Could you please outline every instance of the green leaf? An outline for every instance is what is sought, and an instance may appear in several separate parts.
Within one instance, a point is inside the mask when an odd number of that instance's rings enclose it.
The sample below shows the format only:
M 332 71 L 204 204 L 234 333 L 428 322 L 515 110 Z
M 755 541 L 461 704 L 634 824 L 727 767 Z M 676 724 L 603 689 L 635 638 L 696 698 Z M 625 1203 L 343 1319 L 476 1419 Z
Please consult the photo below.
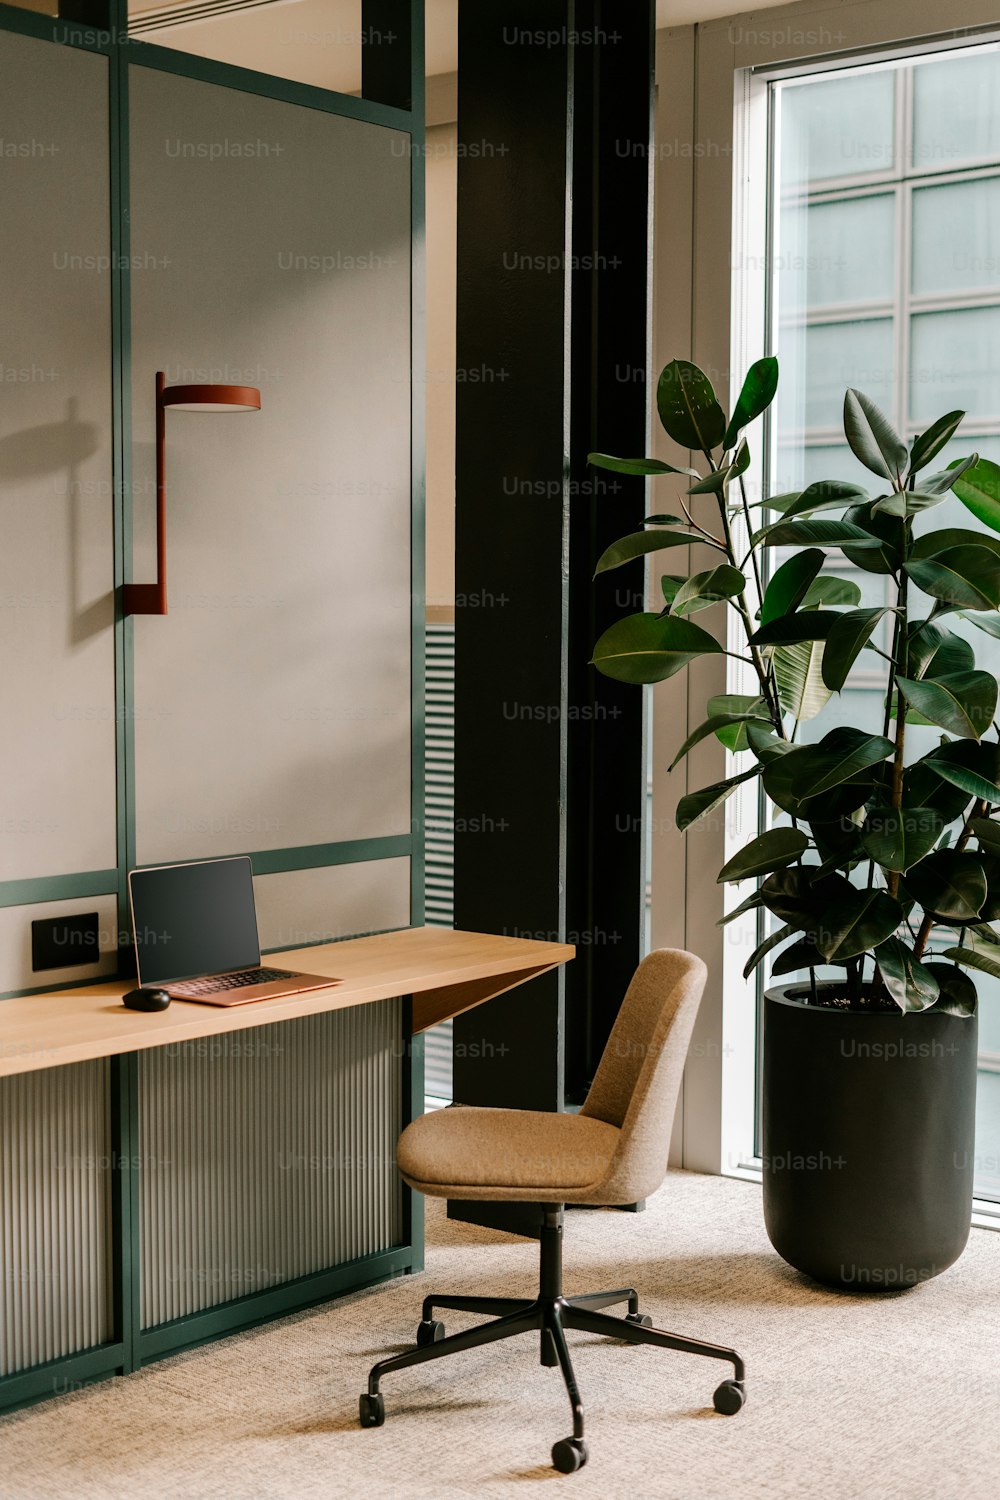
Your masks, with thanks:
M 884 870 L 902 873 L 925 857 L 934 847 L 944 828 L 944 820 L 935 809 L 915 807 L 905 809 L 883 808 L 871 809 L 861 830 L 860 843 L 866 854 Z
M 875 948 L 874 957 L 889 994 L 903 1012 L 912 1012 L 926 1009 L 938 999 L 940 992 L 939 984 L 933 973 L 918 960 L 912 950 L 893 935 Z
M 964 615 L 971 623 L 993 638 L 1000 638 L 1000 616 L 976 614 Z
M 813 938 L 805 937 L 791 944 L 780 953 L 771 964 L 771 975 L 776 977 L 805 968 L 813 968 L 824 962 L 817 950 Z
M 809 817 L 809 804 L 849 782 L 853 788 L 845 798 L 848 811 L 861 806 L 868 797 L 863 784 L 854 788 L 855 782 L 863 773 L 893 754 L 894 744 L 886 738 L 844 726 L 829 732 L 818 744 L 796 747 L 766 766 L 763 778 L 765 791 L 777 805 L 794 816 Z
M 868 493 L 860 486 L 854 483 L 834 480 L 812 482 L 784 512 L 784 520 L 821 510 L 870 503 Z
M 813 932 L 820 922 L 826 907 L 854 889 L 846 878 L 838 874 L 818 878 L 818 867 L 794 867 L 778 871 L 766 878 L 760 886 L 760 893 L 765 906 L 781 921 L 791 923 L 809 933 Z
M 643 525 L 651 525 L 685 528 L 689 524 L 685 518 L 674 515 L 652 515 L 644 518 Z M 690 539 L 695 540 L 694 533 Z
M 816 717 L 830 699 L 831 693 L 822 680 L 822 665 L 825 641 L 806 642 L 774 649 L 772 660 L 776 687 L 781 708 L 800 722 L 806 722 Z
M 726 430 L 726 419 L 708 377 L 695 365 L 685 360 L 674 360 L 665 366 L 659 377 L 656 396 L 659 419 L 666 433 L 682 447 L 708 453 L 721 443 Z
M 594 576 L 656 551 L 679 546 L 690 546 L 692 542 L 702 540 L 691 533 L 664 529 L 632 533 L 620 539 L 605 550 L 597 564 Z
M 974 453 L 963 459 L 953 461 L 945 470 L 941 470 L 923 480 L 918 487 L 920 492 L 933 495 L 946 495 L 963 475 L 979 463 L 979 453 Z
M 730 464 L 721 467 L 689 487 L 687 494 L 722 493 L 731 481 L 746 471 L 750 463 L 750 454 L 745 439 L 742 439 Z
M 858 606 L 861 600 L 861 591 L 858 585 L 852 581 L 827 574 L 820 574 L 809 587 L 799 607 L 809 608 L 821 605 L 825 607 L 848 606 Z
M 725 801 L 737 786 L 760 774 L 760 766 L 755 766 L 750 770 L 687 795 L 678 802 L 675 817 L 676 825 L 680 831 L 684 831 L 694 823 L 715 810 Z
M 976 921 L 987 899 L 987 881 L 980 861 L 974 853 L 941 850 L 931 854 L 908 871 L 905 878 L 907 891 L 929 915 L 946 922 L 964 924 Z
M 969 800 L 968 795 L 942 779 L 923 760 L 907 766 L 904 771 L 903 804 L 908 807 L 930 807 L 941 816 L 946 826 L 963 814 Z
M 817 519 L 776 522 L 756 533 L 753 539 L 754 545 L 775 546 L 803 546 L 815 543 L 821 546 L 841 545 L 846 542 L 862 550 L 875 549 L 879 545 L 878 540 L 859 526 L 845 520 Z
M 743 977 L 748 978 L 753 971 L 769 951 L 791 936 L 795 929 L 790 925 L 785 925 L 764 939 L 752 953 L 743 970 Z
M 751 645 L 761 646 L 788 645 L 803 641 L 811 641 L 827 639 L 839 617 L 834 611 L 820 609 L 795 612 L 781 617 L 761 626 L 749 639 Z
M 794 748 L 789 742 L 778 738 L 768 720 L 768 724 L 749 723 L 746 729 L 748 745 L 761 763 L 765 764 L 789 752 Z
M 697 656 L 722 653 L 723 648 L 710 634 L 688 620 L 647 613 L 637 613 L 617 621 L 603 633 L 595 646 L 592 662 L 604 675 L 628 683 L 645 684 L 663 681 L 681 669 Z
M 993 531 L 1000 531 L 1000 466 L 988 459 L 983 458 L 956 481 L 953 487 L 953 492 L 972 514 Z
M 844 429 L 849 444 L 856 457 L 875 474 L 899 482 L 906 472 L 909 456 L 907 448 L 887 417 L 878 406 L 860 391 L 851 388 L 846 392 L 844 406 Z
M 931 557 L 947 549 L 964 545 L 981 546 L 1000 554 L 1000 538 L 986 533 L 964 528 L 944 528 L 932 530 L 912 540 L 909 553 L 910 558 L 918 559 Z
M 825 554 L 819 548 L 808 548 L 792 556 L 778 568 L 770 578 L 761 604 L 760 617 L 762 624 L 766 625 L 774 619 L 791 613 L 801 605 L 806 593 L 823 566 Z
M 852 506 L 845 512 L 844 521 L 859 526 L 873 541 L 873 545 L 857 547 L 851 543 L 844 543 L 843 548 L 845 557 L 858 568 L 880 576 L 895 573 L 904 550 L 905 540 L 905 525 L 903 521 L 873 510 L 868 506 Z
M 995 855 L 1000 855 L 1000 825 L 986 817 L 978 817 L 970 820 L 970 828 L 981 848 Z
M 671 772 L 693 747 L 712 734 L 717 734 L 719 730 L 734 726 L 744 726 L 751 722 L 759 721 L 761 716 L 752 712 L 726 712 L 718 714 L 713 714 L 687 737 L 668 768 Z
M 710 697 L 707 707 L 711 717 L 732 716 L 729 726 L 721 726 L 715 731 L 716 737 L 726 748 L 735 753 L 748 749 L 747 725 L 759 719 L 769 723 L 769 715 L 761 698 L 748 695 L 729 695 L 723 694 Z M 737 722 L 744 715 L 748 716 L 746 722 Z
M 730 564 L 722 564 L 712 569 L 692 575 L 677 591 L 671 605 L 671 611 L 675 616 L 686 614 L 693 608 L 703 607 L 707 603 L 715 603 L 742 593 L 746 586 L 745 576 L 740 570 Z
M 778 361 L 772 357 L 765 357 L 755 362 L 747 372 L 741 391 L 722 441 L 722 446 L 727 449 L 731 447 L 741 430 L 765 411 L 773 400 L 778 384 Z
M 982 971 L 995 978 L 1000 978 L 1000 963 L 996 956 L 996 948 L 991 951 L 980 947 L 964 944 L 945 949 L 941 956 L 945 958 L 949 958 L 966 966 Z
M 827 638 L 827 645 L 823 655 L 822 672 L 825 685 L 836 692 L 842 690 L 852 667 L 880 621 L 888 613 L 893 612 L 887 606 L 857 609 L 836 617 L 834 625 Z
M 790 864 L 802 854 L 809 844 L 808 838 L 801 830 L 785 827 L 777 827 L 763 833 L 754 839 L 725 864 L 717 878 L 717 883 L 738 882 L 772 872 Z
M 914 473 L 926 466 L 948 442 L 954 434 L 966 414 L 961 411 L 953 411 L 936 420 L 925 432 L 914 438 L 910 454 L 910 473 Z
M 755 891 L 732 910 L 724 914 L 724 916 L 716 921 L 716 926 L 721 927 L 725 926 L 742 915 L 763 905 L 763 899 L 759 891 Z
M 911 626 L 908 659 L 911 674 L 917 678 L 932 678 L 975 669 L 975 653 L 967 641 L 954 633 L 934 623 L 922 623 L 918 630 Z
M 967 671 L 947 675 L 931 680 L 916 680 L 897 677 L 896 684 L 906 701 L 933 724 L 961 737 L 979 740 L 990 726 L 996 711 L 998 687 L 996 679 L 985 671 Z
M 936 492 L 912 491 L 907 489 L 903 491 L 894 491 L 890 494 L 879 498 L 872 507 L 873 512 L 901 518 L 911 517 L 941 504 L 947 498 L 944 494 Z
M 975 1014 L 978 1003 L 976 986 L 970 976 L 952 964 L 928 961 L 924 967 L 936 979 L 941 995 L 932 1008 L 937 1011 L 958 1016 L 969 1016 Z M 954 948 L 948 952 L 966 954 L 970 951 L 965 948 Z
M 678 467 L 654 458 L 621 458 L 599 452 L 590 452 L 588 456 L 588 463 L 596 467 L 628 475 L 651 476 L 670 474 L 682 474 L 698 478 L 698 471 L 689 467 Z
M 825 961 L 836 963 L 865 953 L 881 944 L 893 934 L 904 916 L 900 903 L 883 890 L 850 887 L 849 892 L 830 905 L 824 913 L 822 926 L 815 933 L 815 945 Z
M 946 781 L 967 793 L 968 796 L 982 800 L 991 805 L 1000 804 L 1000 787 L 961 766 L 939 761 L 930 756 L 926 763 L 932 768 Z
M 948 605 L 961 609 L 980 610 L 994 610 L 1000 607 L 1000 556 L 990 548 L 979 545 L 962 545 L 943 549 L 927 559 L 911 559 L 904 565 L 909 577 L 926 593 Z

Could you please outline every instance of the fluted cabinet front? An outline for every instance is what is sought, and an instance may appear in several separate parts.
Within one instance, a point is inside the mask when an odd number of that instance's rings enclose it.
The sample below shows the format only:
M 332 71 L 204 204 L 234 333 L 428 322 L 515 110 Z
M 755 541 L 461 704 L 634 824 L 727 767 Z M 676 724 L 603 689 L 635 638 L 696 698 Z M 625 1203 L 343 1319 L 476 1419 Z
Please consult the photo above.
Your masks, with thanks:
M 402 1241 L 402 1196 L 395 1164 L 395 1147 L 401 1124 L 403 1054 L 401 1000 L 392 1000 L 141 1053 L 139 1063 L 140 1136 L 141 1324 L 147 1329 L 271 1286 L 391 1248 Z

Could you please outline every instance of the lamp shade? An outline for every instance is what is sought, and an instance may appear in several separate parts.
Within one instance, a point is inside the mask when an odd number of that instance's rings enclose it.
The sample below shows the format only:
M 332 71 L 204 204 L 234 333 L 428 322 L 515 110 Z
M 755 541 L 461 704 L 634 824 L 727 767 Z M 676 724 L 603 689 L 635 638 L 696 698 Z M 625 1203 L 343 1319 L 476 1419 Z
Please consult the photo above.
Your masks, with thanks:
M 161 405 L 189 411 L 236 412 L 256 411 L 261 409 L 261 395 L 259 389 L 240 385 L 216 384 L 196 384 L 165 387 L 160 396 Z

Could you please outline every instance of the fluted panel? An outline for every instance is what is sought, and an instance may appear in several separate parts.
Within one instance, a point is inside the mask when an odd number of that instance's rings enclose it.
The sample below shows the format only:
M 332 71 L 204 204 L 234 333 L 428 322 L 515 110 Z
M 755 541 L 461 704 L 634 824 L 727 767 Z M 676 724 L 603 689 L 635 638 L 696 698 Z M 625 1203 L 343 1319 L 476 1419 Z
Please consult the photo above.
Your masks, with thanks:
M 97 1061 L 0 1079 L 0 1377 L 110 1340 L 110 1199 L 111 1166 L 108 1062 Z
M 147 1328 L 401 1243 L 402 1201 L 394 1151 L 402 1122 L 402 1002 L 396 999 L 145 1052 L 140 1055 L 141 1229 L 142 1261 L 141 1322 Z

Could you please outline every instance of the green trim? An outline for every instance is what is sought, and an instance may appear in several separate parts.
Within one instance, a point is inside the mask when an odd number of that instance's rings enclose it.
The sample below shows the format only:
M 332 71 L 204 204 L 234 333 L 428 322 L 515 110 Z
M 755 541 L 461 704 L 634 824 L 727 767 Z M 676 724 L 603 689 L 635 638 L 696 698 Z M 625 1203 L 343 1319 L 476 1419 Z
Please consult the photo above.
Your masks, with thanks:
M 113 37 L 111 32 L 106 28 L 44 15 L 17 7 L 0 4 L 0 31 L 12 32 L 59 44 L 110 55 L 113 49 Z
M 426 591 L 425 561 L 426 510 L 425 394 L 422 383 L 412 372 L 423 372 L 426 363 L 425 340 L 425 151 L 424 0 L 410 0 L 411 45 L 411 96 L 414 122 L 411 143 L 411 549 L 411 825 L 412 833 L 410 926 L 422 926 L 425 919 L 425 711 Z
M 414 129 L 416 116 L 410 112 L 364 99 L 262 73 L 220 61 L 130 39 L 127 52 L 130 64 L 146 67 L 223 87 L 278 100 L 410 134 Z
M 123 1372 L 124 1351 L 122 1343 L 108 1343 L 37 1365 L 0 1378 L 0 1412 L 10 1412 Z
M 113 894 L 117 893 L 119 876 L 116 868 L 70 874 L 38 877 L 0 882 L 0 907 L 6 907 Z
M 412 856 L 413 841 L 409 834 L 386 836 L 272 850 L 254 851 L 250 853 L 254 874 L 263 875 Z
M 293 1312 L 366 1287 L 407 1271 L 412 1264 L 412 1254 L 408 1246 L 399 1247 L 360 1258 L 323 1271 L 298 1278 L 140 1332 L 138 1343 L 141 1364 L 145 1364 L 190 1347 L 285 1316 Z

